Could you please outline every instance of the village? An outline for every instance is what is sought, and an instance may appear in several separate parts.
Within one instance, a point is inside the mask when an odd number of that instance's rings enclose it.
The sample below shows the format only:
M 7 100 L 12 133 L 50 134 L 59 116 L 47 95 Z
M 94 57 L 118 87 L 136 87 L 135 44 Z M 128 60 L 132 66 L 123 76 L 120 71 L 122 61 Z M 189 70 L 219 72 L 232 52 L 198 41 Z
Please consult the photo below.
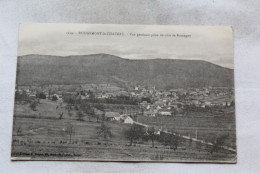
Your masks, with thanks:
M 74 104 L 88 102 L 92 103 L 109 104 L 131 105 L 135 107 L 134 109 L 130 108 L 130 109 L 125 108 L 122 110 L 112 111 L 108 109 L 105 110 L 107 119 L 118 121 L 121 114 L 124 118 L 126 114 L 133 115 L 139 115 L 151 117 L 160 116 L 184 116 L 190 108 L 194 112 L 195 110 L 204 111 L 211 109 L 218 108 L 220 112 L 222 108 L 234 106 L 234 90 L 231 88 L 218 87 L 200 88 L 177 89 L 163 90 L 159 90 L 154 87 L 150 88 L 140 86 L 136 86 L 132 89 L 128 89 L 121 88 L 108 84 L 84 84 L 75 86 L 69 85 L 59 85 L 37 86 L 29 86 L 31 87 L 24 86 L 18 87 L 16 91 L 17 101 L 19 101 L 19 96 L 23 95 L 31 99 L 49 99 L 54 101 L 67 102 Z
M 103 120 L 128 124 L 138 124 L 145 127 L 148 127 L 149 121 L 158 121 L 154 118 L 173 117 L 188 117 L 192 116 L 199 117 L 208 117 L 225 115 L 225 110 L 233 110 L 234 104 L 234 90 L 229 88 L 218 87 L 178 89 L 162 90 L 158 90 L 154 87 L 149 88 L 140 86 L 136 86 L 131 89 L 120 88 L 109 84 L 83 84 L 79 85 L 59 85 L 37 86 L 18 86 L 16 92 L 16 102 L 22 102 L 26 100 L 30 100 L 32 110 L 43 99 L 49 100 L 54 102 L 58 102 L 57 110 L 60 106 L 59 116 L 61 120 L 66 113 L 71 116 L 71 111 L 74 107 L 79 120 L 89 119 L 93 118 L 99 120 Z M 153 123 L 157 134 L 164 130 L 167 130 L 172 127 L 162 126 L 161 122 Z M 67 109 L 61 110 L 62 104 Z
M 219 153 L 231 153 L 232 157 L 235 151 L 234 118 L 234 91 L 232 88 L 214 87 L 203 88 L 158 89 L 154 87 L 145 87 L 140 85 L 132 87 L 120 87 L 110 84 L 79 84 L 75 85 L 43 85 L 17 86 L 15 94 L 15 111 L 14 116 L 17 121 L 14 130 L 13 144 L 23 148 L 30 148 L 34 145 L 37 146 L 42 143 L 54 143 L 53 149 L 65 144 L 69 147 L 76 144 L 91 147 L 91 145 L 103 146 L 112 145 L 113 150 L 116 150 L 115 145 L 132 150 L 128 152 L 138 154 L 137 149 L 130 146 L 136 146 L 148 148 L 151 146 L 151 150 L 156 147 L 162 148 L 167 153 L 167 146 L 175 152 L 176 149 L 187 154 L 187 149 L 198 152 L 203 149 L 203 154 L 212 159 L 220 159 Z M 53 137 L 47 136 L 39 140 L 38 137 L 44 135 L 46 130 L 53 133 Z M 32 138 L 31 142 L 26 142 L 28 146 L 24 146 L 24 141 L 28 135 Z M 12 153 L 20 155 L 29 154 L 21 152 L 22 148 Z M 148 158 L 157 156 L 156 151 L 147 155 Z M 212 156 L 213 151 L 219 154 Z M 169 158 L 173 157 L 177 153 L 173 153 Z M 33 128 L 29 122 L 34 122 Z M 192 147 L 190 143 L 194 143 L 195 148 Z M 82 154 L 73 153 L 78 156 Z M 28 153 L 32 156 L 33 152 Z

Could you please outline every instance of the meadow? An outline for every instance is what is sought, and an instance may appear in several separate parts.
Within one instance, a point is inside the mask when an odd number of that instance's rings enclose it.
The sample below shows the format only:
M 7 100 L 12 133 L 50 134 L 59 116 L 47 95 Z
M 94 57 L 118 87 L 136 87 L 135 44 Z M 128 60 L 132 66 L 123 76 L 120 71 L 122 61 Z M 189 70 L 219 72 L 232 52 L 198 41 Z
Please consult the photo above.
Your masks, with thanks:
M 124 132 L 130 125 L 125 124 L 118 122 L 112 122 L 106 121 L 105 124 L 111 129 L 112 137 L 104 139 L 102 136 L 98 136 L 97 131 L 101 124 L 94 119 L 89 120 L 86 116 L 81 122 L 77 118 L 77 111 L 73 109 L 71 117 L 67 112 L 65 105 L 61 106 L 59 101 L 41 100 L 35 111 L 30 108 L 29 104 L 15 104 L 12 146 L 12 160 L 19 156 L 23 159 L 54 160 L 71 160 L 75 159 L 90 160 L 104 160 L 125 161 L 130 160 L 134 161 L 138 160 L 147 161 L 159 160 L 168 161 L 220 161 L 231 160 L 236 157 L 235 153 L 223 149 L 218 152 L 210 154 L 210 146 L 187 140 L 183 140 L 176 151 L 167 146 L 165 146 L 156 140 L 154 149 L 150 141 L 137 140 L 133 145 L 129 146 L 129 140 L 125 137 Z M 187 129 L 193 130 L 193 127 L 198 129 L 199 136 L 202 135 L 203 128 L 208 128 L 204 133 L 208 133 L 208 129 L 217 130 L 218 133 L 224 127 L 228 126 L 222 123 L 223 119 L 208 119 L 204 117 L 198 122 L 191 118 L 181 117 L 157 117 L 154 119 L 139 116 L 138 121 L 144 121 L 148 124 L 157 126 L 160 121 L 167 127 L 178 129 L 180 133 L 185 133 L 181 130 L 187 131 Z M 60 117 L 60 112 L 64 112 L 62 120 Z

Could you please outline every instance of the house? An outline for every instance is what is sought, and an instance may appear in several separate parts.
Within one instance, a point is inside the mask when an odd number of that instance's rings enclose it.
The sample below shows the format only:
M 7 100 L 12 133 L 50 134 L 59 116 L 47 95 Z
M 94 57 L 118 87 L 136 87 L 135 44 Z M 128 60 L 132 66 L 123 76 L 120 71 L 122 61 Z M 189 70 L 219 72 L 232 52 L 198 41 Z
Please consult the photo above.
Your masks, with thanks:
M 129 116 L 131 115 L 129 114 L 121 114 L 120 116 L 121 122 L 125 122 L 123 121 Z
M 87 94 L 86 96 L 82 95 L 81 96 L 81 100 L 85 100 L 89 98 L 89 96 Z
M 160 128 L 159 130 L 155 130 L 154 134 L 155 132 L 155 135 L 160 135 L 161 131 Z
M 120 114 L 117 112 L 106 112 L 105 115 L 105 119 L 111 121 L 120 121 Z
M 207 106 L 211 106 L 211 102 L 209 101 L 205 101 L 205 105 Z
M 158 106 L 161 107 L 164 105 L 164 102 L 160 100 L 157 101 L 153 104 L 158 107 Z
M 159 106 L 156 106 L 157 111 L 158 110 L 162 109 L 162 107 L 158 105 Z
M 98 93 L 97 95 L 96 93 L 96 98 L 100 99 L 104 97 L 103 96 L 102 93 Z
M 231 102 L 226 102 L 227 107 L 228 106 L 231 106 Z
M 171 96 L 171 92 L 166 91 L 164 93 L 163 91 L 163 95 L 166 96 L 164 97 Z
M 117 94 L 120 96 L 130 96 L 130 94 L 126 91 L 119 91 Z
M 36 94 L 31 94 L 30 93 L 29 98 L 34 99 L 36 98 Z
M 96 108 L 94 108 L 94 112 L 96 116 L 103 116 L 104 112 Z
M 146 107 L 148 105 L 147 101 L 142 101 L 140 104 L 141 106 Z
M 144 111 L 144 116 L 153 117 L 155 117 L 155 113 L 151 111 Z
M 192 99 L 191 104 L 196 105 L 197 105 L 201 104 L 199 100 L 193 100 Z
M 124 123 L 127 124 L 133 124 L 134 123 L 133 119 L 129 116 L 128 116 L 124 119 Z
M 135 96 L 137 94 L 134 92 L 129 93 L 132 95 L 130 96 Z
M 226 102 L 222 102 L 221 106 L 222 104 L 222 106 L 226 106 Z
M 160 111 L 160 115 L 171 116 L 171 114 L 172 116 L 171 111 L 170 111 L 162 110 L 164 111 Z

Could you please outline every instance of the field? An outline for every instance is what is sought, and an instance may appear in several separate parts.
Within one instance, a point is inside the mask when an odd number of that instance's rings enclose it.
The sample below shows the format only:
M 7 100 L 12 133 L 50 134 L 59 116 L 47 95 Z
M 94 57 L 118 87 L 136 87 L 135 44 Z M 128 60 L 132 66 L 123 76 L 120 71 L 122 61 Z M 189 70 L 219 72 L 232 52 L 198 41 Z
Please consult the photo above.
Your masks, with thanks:
M 77 114 L 74 109 L 70 117 L 65 109 L 65 105 L 61 106 L 59 101 L 54 102 L 49 100 L 41 100 L 41 103 L 37 106 L 36 111 L 31 110 L 28 104 L 22 105 L 15 105 L 12 148 L 12 158 L 19 157 L 39 159 L 48 159 L 53 160 L 57 159 L 68 160 L 72 159 L 93 160 L 112 160 L 125 161 L 130 160 L 134 161 L 138 160 L 149 161 L 157 160 L 170 161 L 222 161 L 235 159 L 236 153 L 223 149 L 218 152 L 212 154 L 209 152 L 210 146 L 186 140 L 182 141 L 180 145 L 176 151 L 155 141 L 155 147 L 153 148 L 150 140 L 146 141 L 139 140 L 130 147 L 129 140 L 125 137 L 123 132 L 130 126 L 119 122 L 105 122 L 111 129 L 112 137 L 105 139 L 97 135 L 97 129 L 102 124 L 94 119 L 89 120 L 86 116 L 83 121 L 77 121 Z M 139 117 L 138 121 L 144 121 L 148 124 L 158 125 L 158 122 L 163 122 L 165 128 L 166 126 L 178 128 L 181 134 L 182 128 L 185 132 L 189 128 L 192 132 L 194 128 L 198 128 L 198 136 L 203 136 L 203 128 L 214 130 L 220 131 L 222 127 L 228 127 L 221 122 L 225 120 L 218 117 L 211 119 L 201 118 L 200 121 L 191 118 L 179 117 L 172 118 L 168 117 L 152 119 L 146 119 Z M 64 113 L 63 118 L 59 120 L 60 112 Z
M 213 142 L 211 141 L 215 136 L 227 135 L 230 137 L 225 141 L 225 145 L 231 147 L 235 149 L 236 148 L 235 119 L 234 112 L 229 112 L 224 115 L 212 116 L 188 116 L 190 115 L 182 116 L 178 116 L 170 117 L 164 116 L 152 117 L 148 117 L 140 116 L 138 119 L 139 122 L 165 129 L 169 129 L 179 134 L 192 137 L 196 137 L 200 140 L 203 140 L 209 142 Z

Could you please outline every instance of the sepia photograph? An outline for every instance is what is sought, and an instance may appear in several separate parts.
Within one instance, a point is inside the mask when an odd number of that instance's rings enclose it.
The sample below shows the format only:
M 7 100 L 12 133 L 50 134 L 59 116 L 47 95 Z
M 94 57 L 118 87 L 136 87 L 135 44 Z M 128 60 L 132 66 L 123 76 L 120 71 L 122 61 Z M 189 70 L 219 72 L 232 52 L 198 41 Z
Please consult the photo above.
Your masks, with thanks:
M 62 160 L 87 161 L 176 162 L 237 163 L 235 106 L 233 34 L 231 26 L 183 26 L 159 25 L 80 24 L 29 23 L 21 23 L 19 29 L 19 34 L 13 124 L 11 160 Z

